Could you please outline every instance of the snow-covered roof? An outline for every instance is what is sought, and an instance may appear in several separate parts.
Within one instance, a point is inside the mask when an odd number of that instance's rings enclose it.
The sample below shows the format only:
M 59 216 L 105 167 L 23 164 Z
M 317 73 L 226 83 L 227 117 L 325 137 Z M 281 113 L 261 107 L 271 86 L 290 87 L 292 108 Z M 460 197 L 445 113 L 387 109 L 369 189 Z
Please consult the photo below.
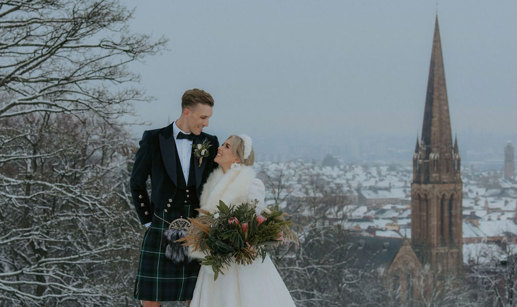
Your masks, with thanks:
M 361 190 L 361 193 L 365 198 L 370 199 L 407 199 L 408 197 L 407 192 L 406 194 L 407 189 L 403 188 L 392 188 L 388 190 L 384 189 L 375 190 L 365 189 Z
M 404 236 L 395 231 L 391 230 L 379 230 L 377 231 L 376 232 L 376 236 L 379 237 L 387 237 L 400 238 Z
M 409 209 L 405 209 L 407 210 L 402 211 L 398 216 L 399 219 L 404 218 L 409 218 L 411 214 L 411 210 Z
M 492 237 L 501 236 L 505 233 L 511 233 L 517 236 L 517 225 L 511 220 L 506 219 L 497 220 L 487 221 L 482 220 L 480 223 L 479 228 L 487 237 Z
M 360 206 L 350 213 L 351 218 L 352 217 L 363 217 L 368 210 L 369 209 L 365 206 Z
M 507 259 L 507 254 L 511 254 L 517 252 L 517 244 L 511 244 L 507 245 L 508 250 L 503 250 L 500 245 L 498 245 L 492 242 L 483 242 L 477 243 L 463 244 L 463 260 L 465 264 L 473 263 L 476 264 L 488 264 L 501 261 Z
M 374 216 L 377 218 L 389 218 L 398 217 L 398 212 L 397 210 L 389 209 L 380 209 L 382 210 L 378 210 L 376 215 Z
M 482 238 L 486 237 L 482 231 L 478 228 L 472 224 L 470 223 L 463 222 L 463 238 Z
M 487 189 L 484 194 L 483 196 L 488 197 L 492 197 L 500 195 L 502 192 L 502 190 L 500 189 Z

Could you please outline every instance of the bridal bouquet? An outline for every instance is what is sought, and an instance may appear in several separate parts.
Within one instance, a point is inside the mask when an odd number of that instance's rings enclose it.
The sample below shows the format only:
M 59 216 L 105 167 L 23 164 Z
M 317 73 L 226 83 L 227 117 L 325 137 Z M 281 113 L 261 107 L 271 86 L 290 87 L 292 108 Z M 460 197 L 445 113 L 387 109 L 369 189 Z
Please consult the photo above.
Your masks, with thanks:
M 214 279 L 217 279 L 219 273 L 223 273 L 222 269 L 228 266 L 234 261 L 238 264 L 245 265 L 250 264 L 260 256 L 264 260 L 266 256 L 266 248 L 283 243 L 297 242 L 296 234 L 290 229 L 292 222 L 285 220 L 286 214 L 279 210 L 278 205 L 270 209 L 266 208 L 259 214 L 255 214 L 256 203 L 245 203 L 235 206 L 229 206 L 220 200 L 217 213 L 213 213 L 200 209 L 200 217 L 190 219 L 191 225 L 188 230 L 186 236 L 178 241 L 196 251 L 201 251 L 206 255 L 202 261 L 202 265 L 210 265 L 215 273 Z

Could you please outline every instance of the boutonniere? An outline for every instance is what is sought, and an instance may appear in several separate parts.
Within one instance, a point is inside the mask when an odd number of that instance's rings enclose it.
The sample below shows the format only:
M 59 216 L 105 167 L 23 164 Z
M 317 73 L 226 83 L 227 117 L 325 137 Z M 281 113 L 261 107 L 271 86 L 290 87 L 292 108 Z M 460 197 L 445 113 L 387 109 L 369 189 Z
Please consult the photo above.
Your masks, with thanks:
M 200 167 L 202 163 L 202 159 L 209 156 L 209 151 L 208 149 L 212 146 L 208 141 L 206 138 L 202 143 L 198 144 L 194 144 L 192 145 L 193 147 L 195 157 L 199 159 L 199 165 Z

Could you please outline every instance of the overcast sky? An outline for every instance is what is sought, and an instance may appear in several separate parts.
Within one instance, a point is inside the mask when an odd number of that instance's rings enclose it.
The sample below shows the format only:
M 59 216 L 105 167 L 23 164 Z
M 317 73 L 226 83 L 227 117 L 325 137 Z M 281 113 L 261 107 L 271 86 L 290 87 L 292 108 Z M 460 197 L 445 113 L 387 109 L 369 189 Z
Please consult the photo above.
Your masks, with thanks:
M 126 1 L 136 11 L 131 29 L 157 37 L 163 36 L 169 39 L 168 50 L 133 67 L 142 74 L 142 85 L 156 100 L 150 104 L 138 104 L 136 108 L 140 120 L 148 121 L 152 125 L 135 129 L 135 137 L 145 129 L 162 127 L 179 116 L 181 95 L 187 89 L 195 87 L 204 89 L 212 94 L 216 102 L 210 126 L 206 131 L 224 138 L 230 133 L 247 133 L 264 143 L 278 141 L 278 135 L 300 143 L 308 136 L 319 142 L 347 140 L 357 137 L 411 137 L 410 144 L 421 129 L 435 17 L 437 9 L 436 1 L 402 0 L 202 0 L 158 0 L 140 1 Z M 517 0 L 482 1 L 464 0 L 449 0 L 439 2 L 438 11 L 453 132 L 460 136 L 515 135 L 517 131 Z

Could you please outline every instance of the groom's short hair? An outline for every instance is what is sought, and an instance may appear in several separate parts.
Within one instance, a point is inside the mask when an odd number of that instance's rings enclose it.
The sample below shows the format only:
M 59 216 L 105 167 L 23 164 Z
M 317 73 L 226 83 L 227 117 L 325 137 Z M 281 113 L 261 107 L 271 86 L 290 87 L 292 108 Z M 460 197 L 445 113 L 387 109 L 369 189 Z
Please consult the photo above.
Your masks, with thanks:
M 195 88 L 185 91 L 185 92 L 182 97 L 182 111 L 186 108 L 192 108 L 196 106 L 198 104 L 204 104 L 209 106 L 212 107 L 214 106 L 214 100 L 212 96 L 208 93 L 203 90 Z

